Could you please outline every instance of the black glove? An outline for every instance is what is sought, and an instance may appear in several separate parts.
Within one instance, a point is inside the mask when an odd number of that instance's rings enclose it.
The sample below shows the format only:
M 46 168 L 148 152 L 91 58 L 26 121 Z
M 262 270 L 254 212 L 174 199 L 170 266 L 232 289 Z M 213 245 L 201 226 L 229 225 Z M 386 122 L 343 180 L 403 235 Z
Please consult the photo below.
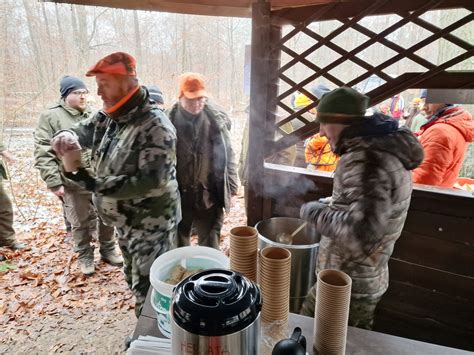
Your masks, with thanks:
M 318 217 L 322 210 L 328 206 L 328 204 L 326 203 L 322 203 L 318 201 L 314 201 L 305 204 L 301 207 L 300 212 L 300 218 L 311 222 L 317 222 Z
M 64 172 L 65 177 L 78 183 L 87 190 L 93 192 L 95 189 L 96 181 L 89 173 L 85 168 L 82 167 L 77 170 L 78 171 L 73 173 L 71 172 Z

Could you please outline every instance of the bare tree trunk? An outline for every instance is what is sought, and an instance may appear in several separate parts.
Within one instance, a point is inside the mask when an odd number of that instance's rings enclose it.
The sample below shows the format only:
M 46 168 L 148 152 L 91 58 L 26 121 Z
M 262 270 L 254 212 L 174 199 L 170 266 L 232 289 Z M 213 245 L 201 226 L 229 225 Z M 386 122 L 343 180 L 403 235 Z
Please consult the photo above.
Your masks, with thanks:
M 216 30 L 217 42 L 216 40 L 217 48 L 217 54 L 216 59 L 217 63 L 216 66 L 216 70 L 217 84 L 216 82 L 217 99 L 220 100 L 221 98 L 221 74 L 220 76 L 221 70 L 221 44 L 219 36 L 220 32 L 220 23 L 221 19 L 219 16 L 216 21 Z
M 52 47 L 53 46 L 50 28 L 49 22 L 44 2 L 41 2 L 41 7 L 44 21 L 46 29 L 48 47 L 50 66 L 50 77 L 56 77 L 56 73 L 55 66 L 53 58 Z
M 135 9 L 135 11 L 133 11 L 134 27 L 135 41 L 135 56 L 137 60 L 137 61 L 142 67 L 143 72 L 145 72 L 144 67 L 144 62 L 142 56 L 142 50 L 141 39 L 139 22 L 138 13 Z
M 180 72 L 182 73 L 186 71 L 186 57 L 187 47 L 186 49 L 187 43 L 186 20 L 186 15 L 182 15 L 181 20 L 181 68 Z
M 0 53 L 0 102 L 2 103 L 0 109 L 0 137 L 2 136 L 4 124 L 6 120 L 6 116 L 7 98 L 6 94 L 7 92 L 6 87 L 7 83 L 7 79 L 6 75 L 7 71 L 6 69 L 8 35 L 8 18 L 7 14 L 8 6 L 6 1 L 0 4 L 0 48 L 4 48 Z
M 71 13 L 71 22 L 72 28 L 73 38 L 74 58 L 75 68 L 80 67 L 80 50 L 77 44 L 79 40 L 79 33 L 74 6 L 75 5 L 71 5 L 70 7 Z
M 56 21 L 58 32 L 58 36 L 62 55 L 63 61 L 64 66 L 62 68 L 63 73 L 65 72 L 69 72 L 70 61 L 68 59 L 67 61 L 66 50 L 66 43 L 63 27 L 61 23 L 61 20 L 59 12 L 58 4 L 56 2 L 55 5 L 55 11 Z M 61 69 L 58 70 L 61 71 Z
M 85 6 L 75 6 L 78 28 L 78 43 L 80 54 L 80 66 L 76 69 L 83 70 L 88 66 L 89 62 L 89 44 L 88 39 L 87 16 L 87 11 Z
M 32 60 L 34 64 L 37 68 L 39 76 L 38 78 L 39 82 L 39 88 L 43 88 L 45 83 L 45 75 L 44 68 L 41 55 L 41 50 L 39 45 L 40 41 L 38 37 L 38 33 L 33 27 L 35 17 L 30 7 L 28 0 L 23 0 L 23 4 L 25 11 L 27 20 L 27 24 L 30 37 L 30 41 L 33 54 Z

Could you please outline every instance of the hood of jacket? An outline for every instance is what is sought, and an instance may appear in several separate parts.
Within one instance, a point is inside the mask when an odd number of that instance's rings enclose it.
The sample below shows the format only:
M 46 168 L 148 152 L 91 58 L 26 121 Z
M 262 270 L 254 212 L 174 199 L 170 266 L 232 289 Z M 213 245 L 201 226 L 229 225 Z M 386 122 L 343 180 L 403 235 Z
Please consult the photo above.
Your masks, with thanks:
M 398 122 L 387 116 L 380 114 L 375 114 L 360 124 L 350 126 L 342 132 L 336 149 L 336 153 L 341 155 L 354 150 L 361 149 L 366 149 L 379 151 L 391 154 L 397 157 L 407 170 L 412 170 L 419 166 L 423 160 L 424 155 L 423 149 L 416 136 L 406 127 L 398 127 Z
M 471 114 L 467 111 L 461 107 L 455 106 L 444 111 L 442 115 L 434 120 L 429 120 L 426 124 L 421 127 L 421 134 L 429 128 L 435 125 L 440 124 L 445 124 L 454 127 L 464 138 L 466 142 L 474 142 L 474 121 Z

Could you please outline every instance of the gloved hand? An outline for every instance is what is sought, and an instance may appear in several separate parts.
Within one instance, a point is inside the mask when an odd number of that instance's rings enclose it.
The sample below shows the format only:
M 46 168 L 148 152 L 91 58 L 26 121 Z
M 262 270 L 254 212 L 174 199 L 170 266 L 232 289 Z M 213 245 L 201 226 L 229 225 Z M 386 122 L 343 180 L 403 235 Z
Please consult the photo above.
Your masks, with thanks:
M 77 170 L 78 171 L 73 173 L 71 172 L 64 172 L 64 176 L 69 179 L 79 183 L 79 184 L 87 190 L 93 192 L 95 189 L 96 182 L 95 178 L 93 178 L 85 168 L 82 167 Z
M 71 150 L 80 150 L 81 147 L 76 136 L 71 132 L 67 131 L 63 131 L 58 134 L 51 139 L 50 144 L 53 149 L 59 156 L 63 156 L 66 151 Z
M 328 204 L 319 202 L 320 201 L 314 201 L 306 203 L 301 207 L 300 212 L 300 218 L 308 221 L 315 222 L 317 221 L 318 217 L 322 210 L 328 206 Z

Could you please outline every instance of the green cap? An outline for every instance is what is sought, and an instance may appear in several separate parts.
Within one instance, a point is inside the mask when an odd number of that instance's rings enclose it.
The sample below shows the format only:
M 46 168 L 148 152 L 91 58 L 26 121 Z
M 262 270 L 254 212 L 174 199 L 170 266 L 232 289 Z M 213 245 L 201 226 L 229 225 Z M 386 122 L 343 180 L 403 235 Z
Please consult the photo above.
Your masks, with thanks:
M 317 120 L 321 123 L 333 123 L 350 124 L 358 122 L 366 118 L 365 114 L 369 103 L 369 97 L 358 92 L 354 89 L 347 87 L 340 87 L 324 95 L 320 101 L 317 110 Z

